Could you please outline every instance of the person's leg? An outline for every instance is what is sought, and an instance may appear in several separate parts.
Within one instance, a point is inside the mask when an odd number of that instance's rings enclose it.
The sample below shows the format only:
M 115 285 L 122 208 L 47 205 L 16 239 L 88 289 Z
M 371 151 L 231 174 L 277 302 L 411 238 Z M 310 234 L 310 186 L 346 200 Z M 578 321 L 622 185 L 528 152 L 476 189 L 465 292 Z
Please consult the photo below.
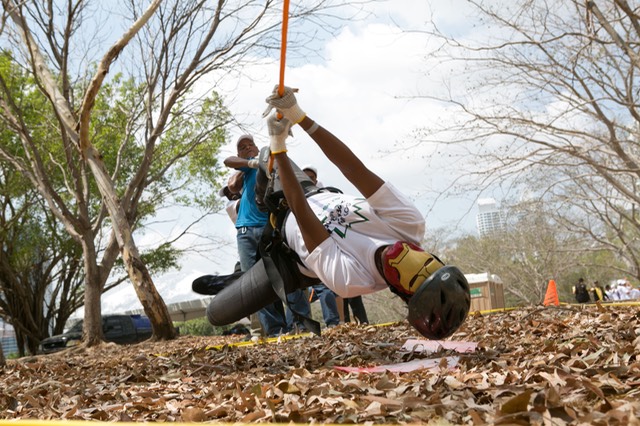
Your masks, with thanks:
M 237 239 L 241 268 L 244 271 L 252 266 L 260 259 L 259 247 L 259 243 L 264 227 L 245 227 L 238 229 Z M 283 309 L 280 302 L 276 302 L 263 308 L 256 314 L 263 330 L 257 330 L 252 326 L 252 336 L 259 334 L 265 334 L 268 336 L 276 336 L 288 332 Z M 255 314 L 251 324 L 256 325 Z
M 346 304 L 343 298 L 339 296 L 336 293 L 336 300 L 337 310 L 339 315 L 340 323 L 345 323 L 344 310 L 344 308 Z
M 279 300 L 277 295 L 272 287 L 265 267 L 261 259 L 247 271 L 241 274 L 233 281 L 223 288 L 210 302 L 207 308 L 207 318 L 212 325 L 220 326 L 232 324 L 258 311 L 264 307 Z
M 244 272 L 251 268 L 257 261 L 259 256 L 258 247 L 253 236 L 252 228 L 243 227 L 241 228 L 237 228 L 237 244 L 239 257 L 238 266 L 240 270 Z M 251 336 L 260 336 L 266 334 L 261 323 L 258 313 L 252 313 L 249 318 L 250 318 Z
M 246 272 L 259 260 L 258 241 L 254 236 L 254 230 L 257 228 L 251 227 L 242 227 L 237 229 L 237 237 L 236 235 L 240 267 L 241 271 Z
M 307 298 L 310 304 L 318 300 L 318 294 L 315 289 L 315 285 L 308 287 L 308 298 Z
M 351 307 L 354 316 L 358 321 L 359 323 L 364 324 L 368 324 L 369 322 L 366 311 L 363 301 L 362 296 L 357 296 L 349 299 L 349 303 Z
M 258 311 L 251 314 L 250 314 L 249 318 L 250 324 L 250 333 L 251 337 L 258 336 L 266 335 L 266 332 L 263 330 Z
M 280 301 L 278 301 L 261 309 L 257 314 L 263 330 L 266 335 L 270 337 L 277 336 L 288 332 L 284 310 Z M 251 250 L 255 255 L 254 263 L 260 259 L 259 244 L 264 228 L 262 227 L 247 227 L 243 240 L 245 250 Z M 241 265 L 243 264 L 241 257 Z
M 269 305 L 280 300 L 270 281 L 264 262 L 261 258 L 248 271 L 239 274 L 229 281 L 208 304 L 206 311 L 207 320 L 214 326 L 225 326 L 239 321 Z M 302 279 L 295 281 L 289 289 L 291 291 L 296 288 L 305 288 L 315 283 L 302 276 Z M 316 322 L 308 323 L 305 319 L 305 324 L 309 325 L 311 330 L 317 333 L 319 326 Z
M 332 327 L 337 325 L 340 323 L 340 319 L 337 306 L 335 293 L 328 288 L 323 284 L 313 285 L 313 288 L 317 293 L 320 300 L 321 307 L 325 324 L 328 327 Z
M 258 313 L 261 322 L 264 328 L 266 335 L 270 337 L 274 337 L 288 332 L 288 328 L 286 323 L 284 310 L 280 301 L 277 301 L 261 309 Z
M 311 319 L 311 310 L 307 295 L 305 291 L 298 289 L 291 293 L 287 294 L 287 299 L 290 307 L 287 308 L 286 317 L 286 321 L 289 327 L 289 331 L 293 330 L 294 323 L 299 331 L 303 331 L 307 329 L 301 322 L 294 319 L 291 309 L 295 310 L 295 312 Z
M 343 298 L 343 313 L 344 323 L 349 323 L 350 321 L 350 314 L 349 310 L 350 298 Z

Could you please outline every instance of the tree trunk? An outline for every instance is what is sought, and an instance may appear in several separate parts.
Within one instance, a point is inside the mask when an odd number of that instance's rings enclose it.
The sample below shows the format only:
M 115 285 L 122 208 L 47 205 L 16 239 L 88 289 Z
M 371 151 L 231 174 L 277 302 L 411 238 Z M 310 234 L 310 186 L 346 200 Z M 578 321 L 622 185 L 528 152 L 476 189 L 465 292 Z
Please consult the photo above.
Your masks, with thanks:
M 4 367 L 6 364 L 6 362 L 2 347 L 0 344 L 0 368 Z
M 117 198 L 115 187 L 98 152 L 93 145 L 89 144 L 84 146 L 82 153 L 91 169 L 113 222 L 113 229 L 120 248 L 126 269 L 145 312 L 151 322 L 153 330 L 153 338 L 159 340 L 176 338 L 176 334 L 166 305 L 156 289 L 148 270 L 142 261 L 132 236 L 132 230 L 120 202 Z
M 83 238 L 83 249 L 85 280 L 84 303 L 83 342 L 88 346 L 94 346 L 100 344 L 103 340 L 101 304 L 101 298 L 103 283 L 95 259 L 95 249 L 92 239 Z
M 145 265 L 140 259 L 136 247 L 130 238 L 131 244 L 126 244 L 123 250 L 123 259 L 129 276 L 134 284 L 134 288 L 146 314 L 150 319 L 153 329 L 153 338 L 158 339 L 172 339 L 176 337 L 176 332 L 163 299 L 157 291 L 152 279 Z

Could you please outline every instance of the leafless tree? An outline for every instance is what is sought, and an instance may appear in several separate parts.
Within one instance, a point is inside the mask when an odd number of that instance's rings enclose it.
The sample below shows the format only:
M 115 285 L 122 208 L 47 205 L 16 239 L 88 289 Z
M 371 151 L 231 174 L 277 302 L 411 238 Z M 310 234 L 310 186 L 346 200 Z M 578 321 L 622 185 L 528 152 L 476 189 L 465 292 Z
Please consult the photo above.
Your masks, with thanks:
M 470 7 L 467 33 L 452 35 L 434 21 L 427 35 L 441 44 L 427 57 L 452 70 L 441 93 L 427 94 L 425 98 L 446 102 L 448 120 L 441 120 L 442 127 L 429 126 L 420 133 L 421 142 L 447 143 L 448 162 L 458 170 L 467 170 L 467 188 L 509 187 L 533 176 L 551 176 L 554 181 L 541 180 L 526 189 L 535 196 L 571 207 L 564 223 L 576 225 L 575 213 L 582 215 L 580 239 L 591 234 L 592 242 L 620 253 L 627 261 L 629 272 L 639 277 L 637 255 L 640 224 L 637 213 L 640 197 L 637 187 L 640 179 L 639 49 L 640 43 L 640 17 L 637 4 L 629 4 L 626 0 L 604 1 L 561 0 L 553 2 L 534 0 L 506 2 L 468 0 L 466 4 Z
M 443 255 L 447 262 L 459 266 L 466 274 L 489 273 L 499 276 L 503 283 L 508 305 L 536 305 L 543 301 L 549 280 L 554 279 L 560 285 L 569 272 L 574 269 L 579 252 L 576 248 L 582 244 L 556 222 L 543 203 L 534 200 L 518 202 L 514 205 L 501 207 L 505 217 L 505 229 L 480 237 L 468 235 L 456 240 Z
M 46 96 L 52 120 L 42 123 L 47 135 L 56 135 L 59 158 L 42 139 L 42 134 L 29 126 L 21 96 L 15 96 L 13 75 L 0 74 L 0 115 L 6 127 L 15 134 L 23 149 L 22 157 L 0 147 L 0 157 L 25 175 L 46 200 L 51 210 L 73 238 L 82 246 L 85 276 L 85 343 L 92 345 L 101 342 L 100 295 L 116 259 L 120 255 L 146 314 L 152 321 L 155 339 L 173 338 L 175 334 L 165 305 L 157 291 L 132 235 L 145 196 L 154 197 L 180 173 L 175 169 L 199 166 L 218 170 L 214 154 L 225 136 L 225 127 L 230 121 L 214 92 L 195 94 L 197 82 L 213 70 L 239 71 L 254 57 L 280 48 L 281 5 L 273 0 L 214 1 L 192 0 L 111 2 L 67 1 L 63 2 L 2 0 L 3 10 L 2 41 L 11 54 L 11 60 L 33 80 L 31 88 Z M 123 133 L 117 140 L 102 140 L 97 125 L 102 117 L 100 96 L 106 82 L 113 83 L 115 75 L 109 71 L 116 66 L 121 74 L 126 74 L 140 90 L 137 96 L 118 106 L 127 108 Z M 312 38 L 317 31 L 330 29 L 326 14 L 348 2 L 324 0 L 291 8 L 292 36 Z M 126 26 L 121 35 L 98 60 L 96 53 L 106 46 L 110 33 L 118 24 Z M 51 182 L 48 167 L 63 174 L 64 186 L 61 190 Z M 111 110 L 124 94 L 116 93 L 102 106 Z M 126 171 L 127 155 L 138 158 L 134 169 Z M 110 225 L 109 239 L 102 246 L 96 242 Z M 105 151 L 116 154 L 107 169 Z M 96 210 L 91 207 L 97 196 L 101 204 Z M 178 184 L 164 195 L 181 189 Z M 91 191 L 94 183 L 100 195 Z M 153 185 L 157 191 L 148 193 Z
M 534 173 L 535 179 L 529 186 L 537 186 L 546 189 L 542 195 L 542 201 L 547 207 L 547 214 L 569 231 L 580 244 L 572 247 L 585 255 L 580 257 L 580 266 L 586 268 L 604 267 L 616 275 L 634 275 L 639 269 L 638 251 L 640 247 L 640 234 L 636 225 L 638 221 L 638 208 L 616 190 L 606 183 L 588 167 L 577 164 L 556 167 L 551 174 Z M 609 252 L 613 257 L 603 255 L 603 251 Z M 633 188 L 633 181 L 628 184 Z
M 377 323 L 385 323 L 389 322 L 402 321 L 406 319 L 408 313 L 407 304 L 396 295 L 389 291 L 382 291 L 371 294 L 364 295 L 363 300 L 369 321 L 374 324 Z

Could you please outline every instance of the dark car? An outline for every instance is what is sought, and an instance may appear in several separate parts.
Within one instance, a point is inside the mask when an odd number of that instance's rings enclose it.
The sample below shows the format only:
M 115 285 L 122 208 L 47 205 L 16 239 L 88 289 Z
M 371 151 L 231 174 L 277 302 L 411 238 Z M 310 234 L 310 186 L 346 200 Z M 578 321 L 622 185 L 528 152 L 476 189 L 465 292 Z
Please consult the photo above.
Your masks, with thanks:
M 150 321 L 148 317 L 140 315 L 110 315 L 102 317 L 103 334 L 106 341 L 121 344 L 130 344 L 139 342 L 148 339 L 152 334 L 152 329 Z M 81 320 L 76 323 L 65 333 L 44 339 L 41 343 L 41 351 L 46 354 L 59 351 L 72 346 L 79 344 L 82 338 L 83 328 L 83 321 Z

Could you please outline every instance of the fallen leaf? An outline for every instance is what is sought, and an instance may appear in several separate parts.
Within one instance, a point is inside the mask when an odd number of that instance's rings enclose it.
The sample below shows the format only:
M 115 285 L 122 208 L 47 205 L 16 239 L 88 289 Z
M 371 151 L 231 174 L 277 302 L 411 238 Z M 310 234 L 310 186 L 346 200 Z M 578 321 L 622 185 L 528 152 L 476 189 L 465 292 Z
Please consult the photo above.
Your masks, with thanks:
M 506 402 L 501 406 L 500 411 L 503 414 L 513 414 L 527 411 L 527 408 L 532 392 L 531 390 L 527 390 L 520 394 L 515 396 Z

